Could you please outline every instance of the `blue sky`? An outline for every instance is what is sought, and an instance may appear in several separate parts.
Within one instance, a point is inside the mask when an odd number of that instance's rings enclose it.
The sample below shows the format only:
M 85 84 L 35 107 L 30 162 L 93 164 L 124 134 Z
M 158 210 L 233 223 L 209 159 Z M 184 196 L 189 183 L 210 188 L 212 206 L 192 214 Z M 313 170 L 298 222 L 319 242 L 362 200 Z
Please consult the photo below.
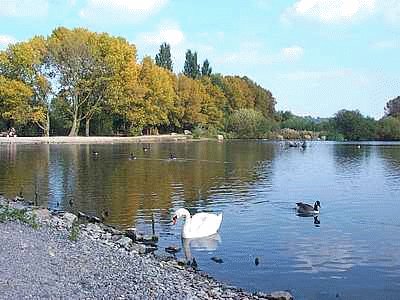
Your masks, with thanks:
M 290 110 L 296 114 L 329 117 L 340 109 L 359 109 L 363 114 L 378 118 L 382 116 L 385 103 L 400 94 L 400 0 L 222 0 L 218 1 L 156 0 L 0 0 L 0 48 L 4 49 L 8 43 L 25 40 L 37 34 L 49 35 L 56 26 L 85 27 L 91 30 L 122 36 L 137 46 L 139 59 L 146 55 L 154 57 L 163 41 L 170 43 L 174 60 L 174 70 L 179 73 L 183 67 L 185 51 L 189 49 L 197 51 L 200 63 L 207 57 L 214 71 L 226 74 L 246 75 L 271 91 L 277 99 L 277 109 Z

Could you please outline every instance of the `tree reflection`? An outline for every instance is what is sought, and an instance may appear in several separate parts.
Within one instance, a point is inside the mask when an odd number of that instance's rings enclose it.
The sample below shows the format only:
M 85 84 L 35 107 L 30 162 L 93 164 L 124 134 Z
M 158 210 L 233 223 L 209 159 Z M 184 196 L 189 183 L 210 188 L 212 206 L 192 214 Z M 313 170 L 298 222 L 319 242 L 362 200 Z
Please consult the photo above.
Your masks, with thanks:
M 250 191 L 253 185 L 259 181 L 270 182 L 271 164 L 275 154 L 275 145 L 258 142 L 231 142 L 219 143 L 211 142 L 177 143 L 157 143 L 151 145 L 151 150 L 145 153 L 142 150 L 142 144 L 100 145 L 38 145 L 16 150 L 12 148 L 1 151 L 1 163 L 5 172 L 0 172 L 0 181 L 7 194 L 16 193 L 19 186 L 23 184 L 28 187 L 32 196 L 35 189 L 35 182 L 40 182 L 40 201 L 52 208 L 60 208 L 77 212 L 82 211 L 100 216 L 105 209 L 109 212 L 108 223 L 131 227 L 135 222 L 139 214 L 145 221 L 150 221 L 154 212 L 161 226 L 168 226 L 170 210 L 177 207 L 189 207 L 194 214 L 197 209 L 206 210 L 219 198 L 224 198 L 226 194 L 233 194 L 239 191 L 241 196 L 236 200 L 246 202 L 244 195 Z M 176 153 L 177 160 L 168 159 L 170 152 Z M 137 160 L 129 160 L 130 153 L 135 153 Z M 99 152 L 94 157 L 93 152 Z

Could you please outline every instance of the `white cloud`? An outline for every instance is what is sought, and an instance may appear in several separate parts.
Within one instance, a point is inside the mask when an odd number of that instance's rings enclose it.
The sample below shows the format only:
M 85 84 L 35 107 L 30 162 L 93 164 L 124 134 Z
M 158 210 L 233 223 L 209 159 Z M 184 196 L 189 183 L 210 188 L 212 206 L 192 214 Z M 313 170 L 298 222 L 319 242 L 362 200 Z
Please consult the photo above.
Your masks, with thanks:
M 0 0 L 0 16 L 19 17 L 42 17 L 47 15 L 48 11 L 48 0 Z
M 304 54 L 304 50 L 302 47 L 298 46 L 290 46 L 292 47 L 283 48 L 281 51 L 282 56 L 286 59 L 292 61 L 300 59 L 303 55 Z
M 372 14 L 375 12 L 376 6 L 375 0 L 298 0 L 295 4 L 290 7 L 283 15 L 284 20 L 287 20 L 293 17 L 303 17 L 327 23 L 332 23 L 344 21 L 349 21 L 356 17 Z
M 18 42 L 17 41 L 14 37 L 7 35 L 0 35 L 0 49 L 5 48 L 10 44 Z
M 175 46 L 181 44 L 184 40 L 184 35 L 182 31 L 178 28 L 171 28 L 163 27 L 165 28 L 160 28 L 157 32 L 153 32 L 143 33 L 139 35 L 138 40 L 140 44 L 151 45 L 157 45 L 157 46 L 164 42 L 165 42 L 171 45 L 171 46 Z
M 144 19 L 157 11 L 166 4 L 168 0 L 94 0 L 88 0 L 87 4 L 79 13 L 82 18 L 96 21 L 96 20 L 116 22 L 137 22 Z

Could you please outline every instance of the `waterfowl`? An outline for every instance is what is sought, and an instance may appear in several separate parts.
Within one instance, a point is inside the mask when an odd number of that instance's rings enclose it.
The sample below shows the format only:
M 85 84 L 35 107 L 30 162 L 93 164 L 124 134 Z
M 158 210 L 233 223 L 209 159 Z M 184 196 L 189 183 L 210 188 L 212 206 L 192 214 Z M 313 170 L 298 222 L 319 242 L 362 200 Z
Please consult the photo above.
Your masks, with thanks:
M 198 266 L 197 262 L 193 256 L 193 258 L 191 263 L 191 267 L 194 269 L 196 269 Z
M 313 206 L 309 204 L 301 203 L 303 202 L 296 203 L 297 207 L 297 212 L 301 214 L 312 214 L 319 213 L 320 203 L 319 201 L 316 201 Z
M 177 158 L 175 154 L 174 153 L 170 153 L 169 158 L 171 160 L 176 160 Z
M 107 210 L 103 210 L 105 211 L 102 211 L 101 215 L 101 219 L 102 221 L 106 220 L 109 216 L 109 212 Z
M 165 248 L 165 250 L 166 252 L 174 255 L 178 252 L 181 251 L 181 248 L 178 247 L 173 245 L 174 246 L 169 246 Z
M 188 210 L 181 208 L 174 213 L 172 220 L 173 224 L 176 224 L 178 218 L 185 217 L 185 222 L 182 229 L 182 238 L 197 238 L 209 236 L 215 234 L 219 230 L 222 220 L 222 213 L 217 215 L 215 214 L 201 212 L 191 216 Z
M 144 146 L 143 148 L 143 152 L 148 152 L 150 149 L 150 147 L 148 147 Z
M 95 151 L 92 151 L 92 155 L 96 156 L 99 155 L 99 152 Z
M 129 160 L 135 160 L 138 158 L 132 153 L 130 153 Z
M 223 259 L 218 257 L 212 257 L 211 260 L 213 260 L 215 262 L 221 264 L 219 263 L 223 263 Z

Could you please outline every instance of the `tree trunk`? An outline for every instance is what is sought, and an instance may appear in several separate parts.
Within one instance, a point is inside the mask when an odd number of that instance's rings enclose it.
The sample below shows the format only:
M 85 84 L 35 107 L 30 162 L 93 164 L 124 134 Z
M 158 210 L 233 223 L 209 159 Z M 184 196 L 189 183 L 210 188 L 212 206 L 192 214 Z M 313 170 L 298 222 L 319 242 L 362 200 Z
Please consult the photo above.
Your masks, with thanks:
M 86 136 L 89 137 L 90 135 L 90 118 L 86 118 L 86 122 L 85 131 Z
M 69 136 L 76 136 L 78 135 L 80 122 L 78 117 L 78 113 L 79 112 L 75 111 L 73 120 L 72 122 L 72 126 L 70 131 Z
M 50 133 L 50 119 L 49 110 L 47 110 L 46 121 L 44 133 L 46 137 L 49 137 Z

